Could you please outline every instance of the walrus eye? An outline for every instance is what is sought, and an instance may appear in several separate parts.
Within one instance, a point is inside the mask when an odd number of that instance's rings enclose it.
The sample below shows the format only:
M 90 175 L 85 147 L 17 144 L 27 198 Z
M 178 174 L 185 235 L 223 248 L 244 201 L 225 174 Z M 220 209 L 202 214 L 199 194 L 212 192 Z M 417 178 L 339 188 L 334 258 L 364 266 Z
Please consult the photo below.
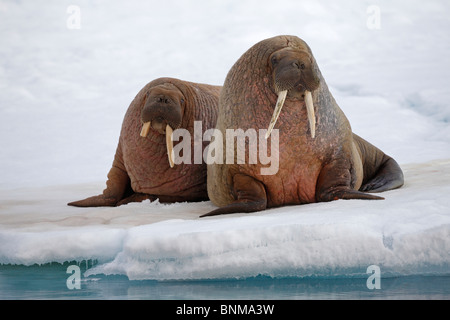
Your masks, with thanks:
M 275 56 L 271 58 L 271 62 L 272 66 L 275 66 L 278 62 L 277 58 Z
M 184 99 L 180 99 L 180 103 L 183 104 L 184 104 L 185 100 Z

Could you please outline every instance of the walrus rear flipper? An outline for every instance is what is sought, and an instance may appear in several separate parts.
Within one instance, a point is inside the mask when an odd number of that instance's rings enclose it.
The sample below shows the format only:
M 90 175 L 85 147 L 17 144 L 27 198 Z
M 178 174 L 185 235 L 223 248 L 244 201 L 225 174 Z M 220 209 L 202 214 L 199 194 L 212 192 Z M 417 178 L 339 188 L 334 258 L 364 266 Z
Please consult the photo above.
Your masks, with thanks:
M 267 206 L 267 198 L 264 186 L 262 183 L 249 176 L 241 174 L 236 174 L 233 178 L 233 193 L 237 199 L 233 202 L 223 207 L 219 208 L 199 217 L 204 217 L 236 213 L 247 213 L 265 210 Z
M 386 155 L 386 161 L 382 164 L 374 177 L 368 182 L 362 185 L 360 190 L 365 192 L 374 193 L 382 192 L 394 189 L 401 187 L 404 183 L 404 178 L 403 173 L 400 167 L 396 161 L 392 158 Z
M 354 141 L 359 149 L 363 164 L 364 177 L 361 188 L 359 190 L 364 192 L 375 193 L 387 191 L 401 187 L 404 183 L 404 175 L 398 163 L 391 157 L 387 155 L 382 151 L 357 135 L 353 134 Z

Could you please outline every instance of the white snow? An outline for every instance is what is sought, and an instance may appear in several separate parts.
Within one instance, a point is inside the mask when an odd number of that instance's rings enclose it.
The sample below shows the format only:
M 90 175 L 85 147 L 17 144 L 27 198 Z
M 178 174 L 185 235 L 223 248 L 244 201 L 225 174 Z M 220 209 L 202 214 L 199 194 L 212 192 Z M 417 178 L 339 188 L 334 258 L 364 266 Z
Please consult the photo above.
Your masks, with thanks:
M 0 1 L 0 264 L 25 264 L 95 259 L 99 264 L 86 273 L 125 274 L 131 279 L 175 279 L 242 278 L 263 275 L 277 277 L 296 276 L 357 276 L 365 273 L 368 265 L 379 265 L 383 275 L 450 274 L 450 95 L 447 87 L 450 82 L 450 20 L 447 15 L 450 4 L 442 1 L 300 1 L 294 0 L 266 1 L 133 1 Z M 398 160 L 405 172 L 406 182 L 404 188 L 384 193 L 385 201 L 344 201 L 278 208 L 248 215 L 240 214 L 199 219 L 199 215 L 215 208 L 210 202 L 166 204 L 143 202 L 115 208 L 75 208 L 66 206 L 67 202 L 101 193 L 113 158 L 123 117 L 130 102 L 144 85 L 155 78 L 165 76 L 220 85 L 234 62 L 254 43 L 277 34 L 294 34 L 307 41 L 335 98 L 350 120 L 354 131 Z M 77 5 L 81 11 L 80 29 L 67 29 L 68 5 Z M 367 8 L 373 4 L 380 9 L 380 29 L 369 29 Z

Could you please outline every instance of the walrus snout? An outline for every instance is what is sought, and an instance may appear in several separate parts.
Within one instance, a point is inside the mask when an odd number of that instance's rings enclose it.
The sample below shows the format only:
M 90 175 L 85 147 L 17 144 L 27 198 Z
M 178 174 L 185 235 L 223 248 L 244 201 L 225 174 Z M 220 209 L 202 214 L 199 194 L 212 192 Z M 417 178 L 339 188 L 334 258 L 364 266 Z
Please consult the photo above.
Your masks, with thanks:
M 146 102 L 141 112 L 141 121 L 143 125 L 140 133 L 141 137 L 147 137 L 151 129 L 160 134 L 165 135 L 169 163 L 172 168 L 174 165 L 173 140 L 172 138 L 173 130 L 181 127 L 182 119 L 182 110 L 184 103 L 184 97 L 180 91 L 172 84 L 165 84 L 152 88 L 148 94 Z
M 141 121 L 143 125 L 141 132 L 141 136 L 145 137 L 149 134 L 150 128 L 161 134 L 166 134 L 166 126 L 169 125 L 173 130 L 178 128 L 181 126 L 184 103 L 184 96 L 176 86 L 170 83 L 165 83 L 160 85 L 153 87 L 147 92 L 144 106 L 141 112 Z
M 150 132 L 150 129 L 160 134 L 166 134 L 166 126 L 168 125 L 174 130 L 181 126 L 181 115 L 177 112 L 162 112 L 159 110 L 149 110 L 143 109 L 141 117 L 141 122 L 143 126 L 141 130 L 141 137 L 147 137 Z
M 303 98 L 305 102 L 310 128 L 312 138 L 315 138 L 315 114 L 313 102 L 312 92 L 318 88 L 320 84 L 320 79 L 314 70 L 311 56 L 305 51 L 288 47 L 277 51 L 270 55 L 269 61 L 270 67 L 272 71 L 273 85 L 275 92 L 278 96 L 275 108 L 265 137 L 268 138 L 272 131 L 280 114 L 288 93 L 291 98 Z
M 276 93 L 286 90 L 294 97 L 299 97 L 306 91 L 314 91 L 320 86 L 320 80 L 313 67 L 313 62 L 310 54 L 304 51 L 286 47 L 271 54 L 269 61 Z
M 159 95 L 155 97 L 150 96 L 147 102 L 141 112 L 141 121 L 144 125 L 141 132 L 143 137 L 147 136 L 150 128 L 164 135 L 166 127 L 168 124 L 172 129 L 176 129 L 181 126 L 182 118 L 182 107 L 181 105 L 183 101 L 175 100 L 174 98 L 163 95 Z M 151 125 L 147 124 L 151 122 Z

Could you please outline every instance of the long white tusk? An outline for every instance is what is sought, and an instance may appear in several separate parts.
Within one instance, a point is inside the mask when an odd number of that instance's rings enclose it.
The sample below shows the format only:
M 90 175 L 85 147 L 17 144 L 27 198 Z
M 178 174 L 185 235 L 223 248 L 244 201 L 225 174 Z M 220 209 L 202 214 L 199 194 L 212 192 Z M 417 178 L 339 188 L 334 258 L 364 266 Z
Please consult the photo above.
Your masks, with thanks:
M 151 125 L 151 124 L 150 120 L 149 122 L 144 123 L 141 130 L 140 136 L 143 137 L 147 137 L 149 133 Z
M 167 150 L 170 167 L 173 168 L 174 166 L 174 158 L 173 143 L 172 136 L 173 130 L 168 124 L 166 127 L 166 140 Z
M 267 131 L 265 136 L 266 140 L 270 135 L 276 123 L 279 116 L 287 95 L 288 90 L 283 90 L 285 91 L 281 91 L 278 93 L 278 97 L 274 111 Z
M 312 95 L 310 91 L 305 91 L 305 101 L 307 112 L 311 133 L 312 138 L 315 138 L 315 128 L 316 122 L 314 108 Z

